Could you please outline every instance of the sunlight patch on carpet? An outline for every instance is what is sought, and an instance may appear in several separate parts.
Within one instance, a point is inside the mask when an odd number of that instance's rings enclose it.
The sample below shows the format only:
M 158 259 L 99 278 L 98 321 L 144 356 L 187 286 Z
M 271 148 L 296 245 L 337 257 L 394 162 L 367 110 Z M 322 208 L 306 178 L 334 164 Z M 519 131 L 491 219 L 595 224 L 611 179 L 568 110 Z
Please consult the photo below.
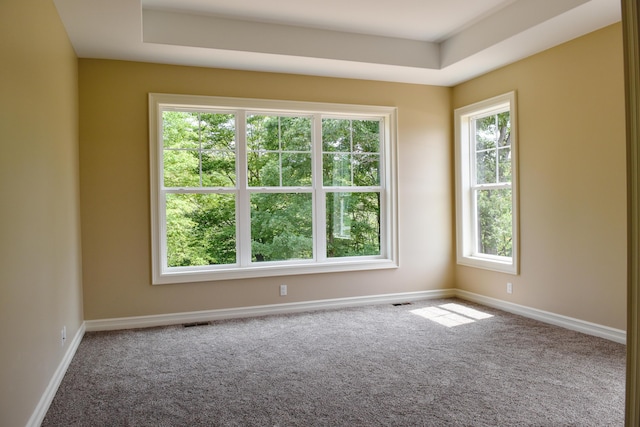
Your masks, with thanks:
M 468 307 L 459 304 L 453 303 L 445 304 L 438 306 L 447 310 L 452 311 L 470 318 L 477 320 L 479 320 L 493 317 L 493 315 L 484 312 Z
M 444 304 L 437 307 L 427 307 L 410 311 L 411 313 L 422 317 L 447 327 L 452 327 L 475 322 L 475 321 L 493 317 L 492 315 L 458 304 L 451 303 L 447 304 Z

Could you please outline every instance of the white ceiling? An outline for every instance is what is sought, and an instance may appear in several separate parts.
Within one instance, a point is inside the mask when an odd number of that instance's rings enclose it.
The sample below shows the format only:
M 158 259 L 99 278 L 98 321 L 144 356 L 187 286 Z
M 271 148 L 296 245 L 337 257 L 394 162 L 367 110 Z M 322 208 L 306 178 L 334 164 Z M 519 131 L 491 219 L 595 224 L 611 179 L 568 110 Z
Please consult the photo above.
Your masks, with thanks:
M 620 20 L 620 0 L 354 0 L 96 0 L 54 0 L 71 41 L 79 57 L 113 59 L 198 66 L 451 86 L 613 23 Z

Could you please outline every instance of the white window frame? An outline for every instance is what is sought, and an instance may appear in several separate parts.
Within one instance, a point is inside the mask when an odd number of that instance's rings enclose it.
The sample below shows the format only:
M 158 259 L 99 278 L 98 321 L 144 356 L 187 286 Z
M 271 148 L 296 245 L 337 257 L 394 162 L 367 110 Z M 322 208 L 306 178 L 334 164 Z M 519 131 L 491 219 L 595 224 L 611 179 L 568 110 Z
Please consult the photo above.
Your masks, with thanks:
M 396 147 L 397 134 L 397 107 L 392 107 L 236 98 L 149 93 L 150 172 L 152 278 L 153 285 L 260 277 L 398 268 L 397 184 Z M 186 267 L 168 267 L 166 252 L 166 226 L 164 200 L 163 173 L 162 110 L 175 108 L 220 108 L 223 112 L 236 111 L 240 121 L 249 113 L 256 112 L 272 114 L 300 114 L 313 116 L 313 140 L 321 142 L 313 144 L 314 158 L 314 188 L 301 188 L 296 191 L 313 193 L 314 205 L 314 259 L 256 263 L 249 260 L 246 251 L 239 253 L 239 263 L 233 265 Z M 324 195 L 329 191 L 342 192 L 367 191 L 367 187 L 324 187 L 322 183 L 321 152 L 322 152 L 320 115 L 356 119 L 382 119 L 382 132 L 380 170 L 380 186 L 370 188 L 380 192 L 381 227 L 380 234 L 381 254 L 376 256 L 364 256 L 337 258 L 327 258 L 317 250 L 326 233 Z M 236 211 L 237 230 L 238 238 L 249 242 L 250 214 L 239 204 Z M 241 162 L 236 161 L 237 185 L 235 191 L 241 196 L 257 188 L 247 188 L 246 173 L 240 167 Z M 238 128 L 236 156 L 246 156 L 246 148 L 241 142 L 245 137 L 242 128 Z M 279 187 L 274 189 L 264 188 L 257 191 L 285 192 L 290 187 Z
M 456 198 L 456 222 L 457 264 L 517 275 L 519 273 L 519 224 L 518 201 L 518 150 L 516 93 L 514 91 L 454 110 Z M 475 165 L 472 128 L 470 124 L 474 118 L 496 112 L 502 112 L 508 109 L 510 111 L 511 131 L 511 185 L 497 184 L 486 187 L 497 188 L 510 188 L 512 199 L 512 257 L 495 256 L 478 253 L 477 214 L 473 194 L 473 177 L 475 173 Z

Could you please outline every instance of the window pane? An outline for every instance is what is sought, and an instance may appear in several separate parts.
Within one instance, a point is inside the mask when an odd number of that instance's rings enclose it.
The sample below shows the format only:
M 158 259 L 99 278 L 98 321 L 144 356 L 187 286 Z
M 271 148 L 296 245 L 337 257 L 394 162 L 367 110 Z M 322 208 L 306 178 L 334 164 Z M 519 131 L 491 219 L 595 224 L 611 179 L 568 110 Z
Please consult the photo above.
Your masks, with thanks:
M 199 130 L 198 113 L 167 111 L 163 111 L 162 116 L 163 148 L 199 148 Z
M 510 147 L 499 148 L 498 152 L 499 182 L 503 183 L 512 181 L 511 173 L 511 151 Z
M 481 254 L 494 255 L 512 257 L 512 201 L 510 189 L 495 189 L 491 190 L 476 190 L 477 216 L 478 244 L 477 252 Z
M 311 186 L 311 119 L 307 117 L 288 117 L 252 115 L 247 117 L 247 143 L 250 150 L 248 154 L 248 164 L 249 186 L 257 187 L 292 186 Z
M 311 119 L 307 117 L 280 117 L 281 146 L 282 150 L 291 151 L 311 151 Z
M 326 221 L 327 257 L 331 258 L 338 257 L 372 255 L 380 255 L 380 195 L 376 192 L 369 192 L 365 193 L 326 193 Z
M 496 147 L 496 143 L 498 136 L 496 122 L 496 115 L 491 115 L 486 117 L 475 119 L 475 132 L 476 150 L 492 149 Z
M 277 116 L 251 115 L 247 117 L 247 145 L 250 150 L 280 150 L 279 131 L 279 122 Z
M 380 136 L 380 121 L 364 120 L 352 120 L 353 134 L 353 152 L 376 153 L 380 152 L 380 146 L 379 142 Z
M 343 152 L 351 152 L 351 120 L 339 119 L 322 119 L 323 152 L 332 152 L 336 151 Z
M 323 184 L 326 186 L 352 186 L 351 169 L 351 154 L 328 153 L 323 155 Z
M 312 193 L 253 193 L 251 197 L 251 233 L 252 253 L 251 257 L 254 262 L 291 260 L 298 259 L 313 259 Z
M 510 112 L 506 111 L 497 115 L 498 131 L 497 142 L 498 140 L 498 146 L 502 147 L 510 145 L 511 141 L 511 135 Z
M 353 157 L 354 185 L 357 186 L 378 186 L 380 183 L 380 156 L 376 154 L 362 154 L 364 155 L 354 154 Z
M 304 186 L 309 187 L 312 183 L 312 178 L 311 153 L 282 153 L 282 186 Z
M 212 151 L 212 152 L 202 152 L 202 185 L 206 187 L 235 187 L 236 182 L 235 159 L 235 153 L 232 151 Z
M 163 155 L 163 161 L 164 187 L 200 187 L 199 150 L 164 150 Z
M 235 150 L 235 114 L 229 114 L 200 113 L 200 121 L 202 148 L 206 149 Z
M 231 186 L 235 186 L 235 115 L 195 112 L 163 111 L 163 164 L 164 186 L 167 187 Z M 221 151 L 205 150 L 215 148 Z
M 496 150 L 494 149 L 476 152 L 476 184 L 496 183 Z
M 280 186 L 280 155 L 276 152 L 249 152 L 247 155 L 248 178 L 249 186 L 254 187 L 276 187 Z
M 200 266 L 236 263 L 236 235 L 235 212 L 235 196 L 231 194 L 166 194 L 166 223 L 167 263 L 169 267 L 186 266 Z

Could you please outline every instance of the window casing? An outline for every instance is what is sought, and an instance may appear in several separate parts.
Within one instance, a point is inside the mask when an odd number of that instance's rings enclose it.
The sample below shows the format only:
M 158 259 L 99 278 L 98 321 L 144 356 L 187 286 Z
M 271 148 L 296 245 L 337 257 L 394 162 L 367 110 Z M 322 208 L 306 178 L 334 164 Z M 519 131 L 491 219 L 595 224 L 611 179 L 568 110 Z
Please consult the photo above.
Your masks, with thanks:
M 457 259 L 458 264 L 513 274 L 519 274 L 519 242 L 517 159 L 517 124 L 515 91 L 455 110 L 456 205 Z
M 398 267 L 397 247 L 395 156 L 396 108 L 388 107 L 158 94 L 149 94 L 150 127 L 151 205 L 153 283 L 158 284 Z

